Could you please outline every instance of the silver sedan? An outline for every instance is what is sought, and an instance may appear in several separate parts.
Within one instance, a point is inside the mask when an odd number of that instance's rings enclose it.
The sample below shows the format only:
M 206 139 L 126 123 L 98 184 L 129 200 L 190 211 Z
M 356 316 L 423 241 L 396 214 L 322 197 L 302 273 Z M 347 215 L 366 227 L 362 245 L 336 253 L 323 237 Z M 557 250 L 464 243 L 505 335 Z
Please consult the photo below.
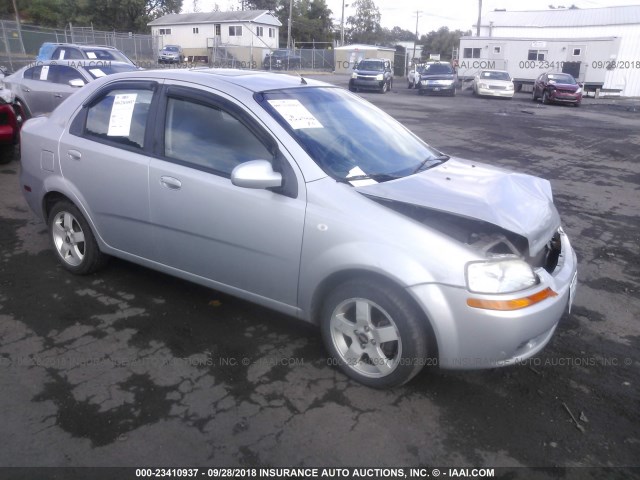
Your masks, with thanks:
M 50 113 L 67 97 L 91 81 L 110 74 L 138 70 L 136 66 L 128 63 L 93 60 L 60 60 L 58 61 L 39 61 L 26 66 L 4 79 L 4 83 L 12 92 L 28 117 Z
M 29 206 L 47 223 L 53 249 L 62 266 L 76 275 L 94 272 L 112 255 L 249 300 L 319 326 L 332 363 L 355 380 L 376 388 L 391 387 L 407 382 L 429 363 L 448 368 L 485 368 L 515 364 L 539 352 L 550 340 L 563 313 L 570 307 L 576 282 L 576 258 L 554 206 L 549 181 L 449 156 L 435 150 L 376 107 L 343 89 L 312 80 L 267 73 L 227 70 L 189 71 L 149 71 L 115 75 L 96 80 L 66 101 L 48 117 L 31 118 L 23 127 L 21 187 Z

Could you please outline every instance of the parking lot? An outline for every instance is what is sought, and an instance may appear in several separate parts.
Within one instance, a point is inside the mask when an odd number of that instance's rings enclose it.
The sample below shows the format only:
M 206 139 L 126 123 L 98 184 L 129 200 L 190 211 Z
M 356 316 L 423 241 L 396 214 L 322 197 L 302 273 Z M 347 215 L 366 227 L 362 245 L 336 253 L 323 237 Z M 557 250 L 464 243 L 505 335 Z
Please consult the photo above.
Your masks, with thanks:
M 112 260 L 106 269 L 87 277 L 72 276 L 58 266 L 48 243 L 45 225 L 33 217 L 20 193 L 18 161 L 0 167 L 0 414 L 0 466 L 437 466 L 468 467 L 639 466 L 640 452 L 640 101 L 586 99 L 580 108 L 532 103 L 530 94 L 518 93 L 513 100 L 475 98 L 466 89 L 453 98 L 419 96 L 398 77 L 390 93 L 361 93 L 442 152 L 549 178 L 558 209 L 579 258 L 579 286 L 571 314 L 564 316 L 552 341 L 540 354 L 522 365 L 485 371 L 443 371 L 427 368 L 405 387 L 380 392 L 352 382 L 328 364 L 318 330 L 277 313 L 123 261 Z M 326 75 L 317 77 L 347 88 L 347 76 Z

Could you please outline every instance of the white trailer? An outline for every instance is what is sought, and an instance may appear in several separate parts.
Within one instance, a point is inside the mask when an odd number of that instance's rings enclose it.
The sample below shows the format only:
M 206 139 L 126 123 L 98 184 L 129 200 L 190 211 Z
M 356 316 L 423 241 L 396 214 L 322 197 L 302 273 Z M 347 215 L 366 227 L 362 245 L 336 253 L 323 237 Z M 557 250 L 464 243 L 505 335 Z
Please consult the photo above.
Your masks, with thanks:
M 575 77 L 578 82 L 584 83 L 584 90 L 617 93 L 621 90 L 607 86 L 607 73 L 614 68 L 621 68 L 616 60 L 620 47 L 620 37 L 549 39 L 545 38 L 462 37 L 460 41 L 460 57 L 458 61 L 458 76 L 461 81 L 470 81 L 482 69 L 507 70 L 514 80 L 516 91 L 521 91 L 524 85 L 528 91 L 538 76 L 546 72 L 560 72 L 569 73 Z

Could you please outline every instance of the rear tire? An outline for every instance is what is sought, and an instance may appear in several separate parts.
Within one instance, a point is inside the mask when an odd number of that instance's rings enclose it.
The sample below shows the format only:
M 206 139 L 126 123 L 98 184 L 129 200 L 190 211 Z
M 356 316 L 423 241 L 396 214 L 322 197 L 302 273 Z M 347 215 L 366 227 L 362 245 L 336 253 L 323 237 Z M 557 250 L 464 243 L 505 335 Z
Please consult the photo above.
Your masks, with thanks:
M 427 345 L 428 335 L 423 316 L 419 310 L 401 290 L 382 282 L 371 279 L 354 279 L 337 286 L 325 300 L 321 315 L 321 329 L 324 342 L 330 356 L 330 362 L 351 378 L 365 385 L 376 388 L 388 388 L 404 384 L 416 375 L 426 363 L 428 349 Z
M 63 268 L 75 274 L 84 275 L 92 273 L 104 266 L 108 258 L 100 251 L 94 236 L 88 223 L 78 208 L 70 202 L 64 200 L 55 204 L 51 210 L 48 220 L 49 234 L 55 252 Z
M 10 144 L 8 145 L 0 145 L 0 164 L 7 164 L 11 162 L 15 157 L 17 149 L 17 145 Z

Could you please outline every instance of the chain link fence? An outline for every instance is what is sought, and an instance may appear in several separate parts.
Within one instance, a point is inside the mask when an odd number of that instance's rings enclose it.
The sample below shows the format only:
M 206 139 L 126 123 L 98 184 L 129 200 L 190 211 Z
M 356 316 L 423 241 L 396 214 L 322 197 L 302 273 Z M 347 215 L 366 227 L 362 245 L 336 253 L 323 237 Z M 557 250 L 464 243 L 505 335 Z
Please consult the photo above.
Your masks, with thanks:
M 0 20 L 0 64 L 14 71 L 33 61 L 37 55 L 40 47 L 44 42 L 63 43 L 73 43 L 83 45 L 99 45 L 112 46 L 123 52 L 136 63 L 156 62 L 157 58 L 157 53 L 161 47 L 159 38 L 151 35 L 103 31 L 95 30 L 91 27 L 75 27 L 71 25 L 64 29 L 53 29 L 23 24 L 19 25 L 14 21 Z

